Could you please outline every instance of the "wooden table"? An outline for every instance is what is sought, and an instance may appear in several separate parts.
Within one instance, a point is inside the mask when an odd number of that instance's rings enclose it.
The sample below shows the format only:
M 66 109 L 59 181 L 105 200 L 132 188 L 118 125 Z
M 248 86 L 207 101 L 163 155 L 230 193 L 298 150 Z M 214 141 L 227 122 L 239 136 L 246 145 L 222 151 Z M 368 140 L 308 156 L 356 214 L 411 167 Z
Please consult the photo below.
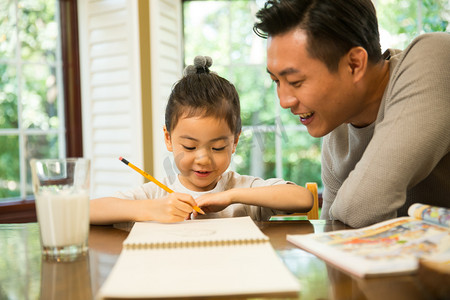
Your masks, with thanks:
M 93 299 L 110 272 L 122 249 L 122 243 L 129 233 L 109 226 L 91 226 L 89 240 L 89 254 L 74 263 L 58 263 L 41 260 L 38 223 L 26 223 L 24 224 L 0 224 L 0 299 Z M 258 222 L 257 224 L 264 233 L 268 235 L 273 246 L 290 271 L 298 278 L 301 289 L 298 299 L 409 299 L 435 299 L 450 296 L 441 293 L 448 291 L 448 287 L 436 286 L 439 278 L 435 280 L 426 273 L 409 276 L 393 276 L 367 280 L 354 278 L 328 265 L 313 255 L 298 248 L 286 241 L 286 234 L 301 234 L 346 229 L 345 225 L 339 222 L 317 220 L 307 221 L 280 221 Z

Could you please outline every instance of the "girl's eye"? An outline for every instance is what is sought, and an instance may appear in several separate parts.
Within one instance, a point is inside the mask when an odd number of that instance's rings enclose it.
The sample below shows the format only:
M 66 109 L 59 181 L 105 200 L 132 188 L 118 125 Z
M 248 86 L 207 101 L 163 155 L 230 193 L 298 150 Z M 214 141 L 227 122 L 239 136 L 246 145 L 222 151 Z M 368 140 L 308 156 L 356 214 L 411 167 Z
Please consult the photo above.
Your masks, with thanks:
M 185 146 L 183 144 L 183 148 L 190 151 L 195 150 L 195 147 L 191 147 Z
M 225 149 L 226 147 L 225 145 L 224 147 L 216 148 L 211 148 L 215 151 L 221 151 Z

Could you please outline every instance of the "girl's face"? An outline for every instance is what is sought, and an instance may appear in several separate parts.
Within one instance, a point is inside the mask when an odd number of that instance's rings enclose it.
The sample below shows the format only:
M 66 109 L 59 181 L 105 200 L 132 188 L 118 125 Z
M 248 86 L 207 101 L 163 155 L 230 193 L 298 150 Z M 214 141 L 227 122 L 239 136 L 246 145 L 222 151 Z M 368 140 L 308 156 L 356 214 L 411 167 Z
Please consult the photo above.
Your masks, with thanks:
M 187 118 L 182 116 L 170 134 L 164 126 L 165 143 L 168 150 L 173 152 L 176 165 L 180 172 L 179 178 L 181 183 L 187 188 L 193 191 L 208 191 L 214 188 L 222 175 L 230 165 L 232 155 L 235 151 L 239 137 L 235 138 L 231 130 L 225 120 L 212 117 L 202 117 L 196 116 Z

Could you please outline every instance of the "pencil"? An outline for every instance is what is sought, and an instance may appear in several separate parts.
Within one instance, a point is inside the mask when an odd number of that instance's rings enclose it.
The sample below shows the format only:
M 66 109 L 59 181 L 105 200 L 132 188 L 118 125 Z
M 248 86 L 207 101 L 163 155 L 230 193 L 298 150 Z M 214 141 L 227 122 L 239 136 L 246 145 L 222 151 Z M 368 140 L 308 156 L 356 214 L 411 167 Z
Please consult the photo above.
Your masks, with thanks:
M 119 157 L 119 161 L 120 159 L 122 162 L 130 167 L 142 175 L 146 178 L 160 187 L 169 193 L 171 193 L 175 192 L 149 174 L 140 169 L 128 161 L 124 158 L 123 157 Z M 197 206 L 196 205 L 192 207 L 195 210 L 199 213 L 201 214 L 205 214 L 203 210 Z

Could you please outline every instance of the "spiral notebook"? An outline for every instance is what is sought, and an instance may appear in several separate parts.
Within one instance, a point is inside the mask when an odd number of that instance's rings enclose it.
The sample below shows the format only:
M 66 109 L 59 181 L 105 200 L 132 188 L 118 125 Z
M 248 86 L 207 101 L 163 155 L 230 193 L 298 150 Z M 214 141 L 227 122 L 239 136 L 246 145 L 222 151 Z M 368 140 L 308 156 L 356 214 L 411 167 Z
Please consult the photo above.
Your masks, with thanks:
M 286 267 L 271 246 L 268 237 L 264 235 L 249 217 L 189 220 L 180 223 L 166 224 L 151 222 L 137 222 L 123 244 L 123 250 L 109 276 L 100 290 L 97 298 L 102 299 L 127 298 L 167 298 L 190 297 L 239 296 L 259 296 L 298 297 L 299 283 Z

